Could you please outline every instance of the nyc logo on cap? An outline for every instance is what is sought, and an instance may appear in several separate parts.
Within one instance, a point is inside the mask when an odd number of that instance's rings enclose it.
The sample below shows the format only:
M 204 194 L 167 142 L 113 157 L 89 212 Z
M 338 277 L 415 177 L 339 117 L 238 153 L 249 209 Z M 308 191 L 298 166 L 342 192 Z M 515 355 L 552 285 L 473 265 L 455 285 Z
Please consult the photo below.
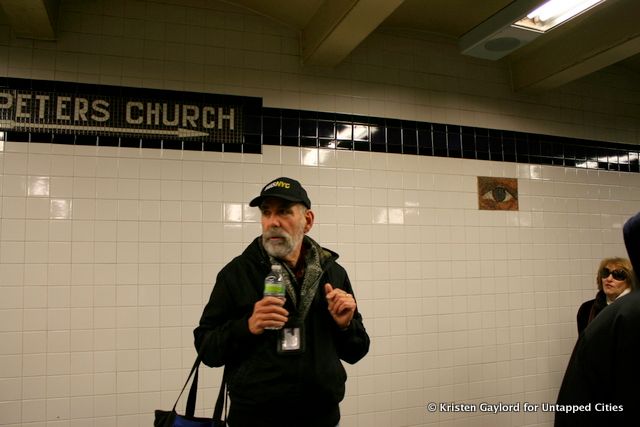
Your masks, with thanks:
M 311 208 L 311 203 L 305 190 L 300 184 L 299 182 L 294 179 L 286 177 L 279 177 L 272 181 L 263 188 L 259 196 L 250 201 L 249 205 L 253 207 L 261 205 L 260 204 L 265 197 L 278 197 L 293 202 L 298 202 L 304 204 L 307 208 Z
M 291 185 L 290 183 L 278 180 L 277 180 L 268 184 L 264 187 L 263 192 L 275 187 L 279 187 L 281 188 L 288 189 L 292 186 Z

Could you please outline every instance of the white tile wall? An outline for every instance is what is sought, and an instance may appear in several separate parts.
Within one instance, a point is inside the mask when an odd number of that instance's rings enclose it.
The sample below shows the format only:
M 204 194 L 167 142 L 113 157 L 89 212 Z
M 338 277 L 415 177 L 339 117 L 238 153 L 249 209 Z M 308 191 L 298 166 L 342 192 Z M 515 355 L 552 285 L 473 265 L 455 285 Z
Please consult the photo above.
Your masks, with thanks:
M 300 179 L 308 189 L 318 217 L 312 236 L 337 251 L 351 276 L 373 344 L 369 356 L 349 368 L 348 394 L 342 405 L 342 426 L 552 425 L 552 413 L 428 413 L 427 402 L 552 402 L 576 337 L 574 316 L 579 303 L 593 295 L 592 272 L 603 256 L 624 255 L 619 227 L 640 205 L 640 178 L 633 174 L 530 165 L 327 150 L 265 147 L 262 155 L 181 152 L 0 142 L 0 424 L 10 426 L 148 426 L 154 409 L 170 407 L 193 359 L 192 333 L 218 270 L 259 233 L 259 216 L 246 202 L 271 178 L 285 174 Z M 265 106 L 388 117 L 639 143 L 638 91 L 619 89 L 629 77 L 624 70 L 606 70 L 541 96 L 511 94 L 504 65 L 458 57 L 450 41 L 410 39 L 389 33 L 372 35 L 336 70 L 300 67 L 296 32 L 222 2 L 64 0 L 57 42 L 18 40 L 0 20 L 0 72 L 2 76 L 96 83 L 262 97 Z M 476 180 L 476 175 L 517 177 L 520 185 L 520 212 L 481 212 L 476 209 Z M 211 412 L 220 377 L 219 370 L 205 370 L 201 381 L 200 414 Z
M 591 174 L 570 169 L 418 157 L 274 147 L 264 147 L 264 155 L 233 156 L 217 153 L 189 153 L 189 160 L 178 159 L 175 152 L 105 148 L 89 152 L 81 147 L 63 155 L 42 155 L 60 147 L 9 142 L 4 145 L 0 268 L 3 359 L 0 382 L 3 422 L 9 425 L 100 423 L 130 425 L 148 425 L 155 407 L 169 407 L 192 359 L 191 332 L 208 297 L 215 272 L 259 233 L 258 216 L 246 203 L 268 177 L 288 172 L 306 184 L 319 219 L 311 235 L 340 252 L 352 278 L 372 341 L 372 351 L 360 364 L 348 367 L 350 375 L 342 425 L 353 426 L 384 420 L 392 425 L 465 424 L 550 425 L 552 414 L 429 414 L 424 407 L 429 402 L 553 402 L 575 335 L 574 314 L 578 303 L 592 295 L 592 271 L 601 256 L 624 253 L 619 228 L 640 198 L 640 184 L 634 175 L 606 172 Z M 521 212 L 483 212 L 476 210 L 475 177 L 500 170 L 520 180 Z M 69 168 L 64 174 L 34 177 L 6 159 L 21 158 L 23 163 L 44 162 L 44 156 L 58 164 L 108 164 L 115 168 Z M 50 183 L 58 178 L 68 183 L 68 202 L 62 214 L 50 209 L 56 196 L 11 183 Z M 112 187 L 129 189 L 104 192 L 84 182 L 101 182 L 109 173 Z M 277 170 L 262 160 L 279 157 L 299 160 Z M 43 201 L 43 214 L 11 210 L 8 206 L 34 206 Z M 217 378 L 214 370 L 201 387 L 212 398 Z M 138 173 L 155 177 L 157 191 L 144 191 L 153 179 L 130 178 Z M 329 155 L 337 160 L 325 165 L 305 160 Z M 214 399 L 201 398 L 202 413 L 210 410 Z M 213 169 L 229 173 L 211 177 Z M 620 210 L 613 214 L 609 205 L 618 205 Z

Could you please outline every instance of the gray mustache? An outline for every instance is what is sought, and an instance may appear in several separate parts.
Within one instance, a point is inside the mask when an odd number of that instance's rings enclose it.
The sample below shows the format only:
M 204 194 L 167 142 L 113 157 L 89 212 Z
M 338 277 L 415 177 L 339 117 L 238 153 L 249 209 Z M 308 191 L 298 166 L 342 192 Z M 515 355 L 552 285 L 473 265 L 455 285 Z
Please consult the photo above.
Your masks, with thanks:
M 281 230 L 276 230 L 272 229 L 265 232 L 264 235 L 265 238 L 269 238 L 276 237 L 288 239 L 290 236 L 285 232 Z

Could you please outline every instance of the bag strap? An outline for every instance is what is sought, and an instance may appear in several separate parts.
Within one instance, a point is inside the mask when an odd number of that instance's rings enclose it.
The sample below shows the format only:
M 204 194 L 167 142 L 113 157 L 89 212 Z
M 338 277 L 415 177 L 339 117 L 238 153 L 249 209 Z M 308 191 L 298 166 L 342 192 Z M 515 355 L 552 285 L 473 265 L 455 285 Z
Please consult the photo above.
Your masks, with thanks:
M 194 417 L 197 397 L 199 370 L 201 359 L 200 355 L 198 355 L 193 365 L 185 383 L 176 401 L 173 406 L 173 411 L 175 411 L 177 405 L 192 376 L 193 376 L 193 380 L 191 384 L 187 400 L 185 415 L 188 417 Z M 223 375 L 218 396 L 215 404 L 213 419 L 216 420 L 222 420 L 223 407 L 226 416 L 226 407 L 227 403 L 226 394 L 226 367 L 223 371 Z
M 193 381 L 191 385 L 187 400 L 186 409 L 186 416 L 193 417 L 195 413 L 195 409 L 197 393 L 198 386 L 199 370 L 199 363 L 195 371 Z
M 195 400 L 197 392 L 197 388 L 198 368 L 201 362 L 201 358 L 199 354 L 198 355 L 185 382 L 181 391 L 173 406 L 173 411 L 175 411 L 177 405 L 189 381 L 195 372 L 194 382 L 192 384 L 191 389 L 189 393 L 188 404 L 189 408 L 189 401 L 193 399 L 193 408 L 195 408 Z M 195 388 L 193 387 L 195 383 Z M 193 398 L 191 397 L 193 393 Z M 194 410 L 192 410 L 193 415 Z
M 226 379 L 226 366 L 225 366 L 218 396 L 217 398 L 213 416 L 213 421 L 221 421 L 222 417 L 223 407 L 224 407 L 225 418 L 226 420 L 227 408 L 227 402 Z

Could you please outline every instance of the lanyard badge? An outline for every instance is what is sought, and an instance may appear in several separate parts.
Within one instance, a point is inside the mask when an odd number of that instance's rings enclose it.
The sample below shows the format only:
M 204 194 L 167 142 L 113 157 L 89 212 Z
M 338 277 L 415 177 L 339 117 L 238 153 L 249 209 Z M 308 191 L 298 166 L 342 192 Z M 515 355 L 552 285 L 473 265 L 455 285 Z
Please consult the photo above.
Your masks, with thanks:
M 304 326 L 303 322 L 297 323 L 290 322 L 278 331 L 277 350 L 278 354 L 296 354 L 304 352 L 305 347 Z

